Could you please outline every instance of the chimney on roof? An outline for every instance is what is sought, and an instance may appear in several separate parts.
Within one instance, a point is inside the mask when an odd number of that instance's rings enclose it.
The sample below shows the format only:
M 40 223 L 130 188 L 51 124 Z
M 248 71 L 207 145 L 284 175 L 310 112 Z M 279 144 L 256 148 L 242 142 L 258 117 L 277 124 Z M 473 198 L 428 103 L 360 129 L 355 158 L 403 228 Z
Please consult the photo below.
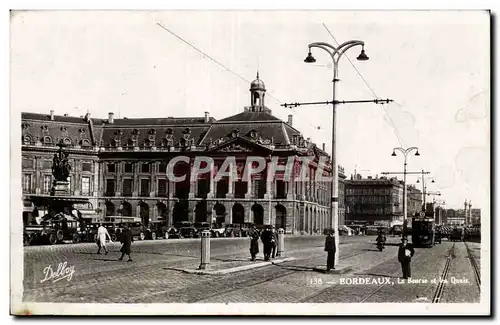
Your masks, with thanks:
M 204 111 L 204 123 L 209 123 L 210 117 L 210 113 L 206 111 L 205 113 Z
M 311 138 L 309 136 L 307 139 L 307 142 L 310 142 L 311 140 Z
M 54 110 L 50 110 L 50 120 L 54 120 Z
M 91 116 L 90 112 L 87 112 L 85 116 L 85 120 L 88 121 L 90 120 L 90 116 Z
M 293 116 L 294 115 L 290 114 L 288 116 L 288 121 L 287 123 L 291 126 L 293 126 Z
M 322 149 L 325 153 L 326 151 L 326 147 L 325 143 L 322 143 Z
M 64 116 L 67 117 L 68 117 L 68 113 L 64 113 Z
M 109 124 L 113 124 L 114 122 L 114 114 L 113 112 L 109 112 L 108 115 L 108 122 Z

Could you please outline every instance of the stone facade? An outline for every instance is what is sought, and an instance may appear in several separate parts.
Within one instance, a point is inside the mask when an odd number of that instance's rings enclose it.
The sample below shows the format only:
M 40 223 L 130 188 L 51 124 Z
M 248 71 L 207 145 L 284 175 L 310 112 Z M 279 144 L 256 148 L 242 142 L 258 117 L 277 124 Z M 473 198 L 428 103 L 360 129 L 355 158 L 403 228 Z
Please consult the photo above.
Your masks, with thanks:
M 384 177 L 378 178 L 367 177 L 363 179 L 359 174 L 349 180 L 345 181 L 346 222 L 350 223 L 361 223 L 387 225 L 396 222 L 403 222 L 403 196 L 402 194 L 403 186 L 402 182 L 394 178 L 390 179 Z
M 115 119 L 113 112 L 105 119 L 90 118 L 90 114 L 80 118 L 64 116 L 22 113 L 23 198 L 27 207 L 31 197 L 49 195 L 51 184 L 51 158 L 58 149 L 57 143 L 64 143 L 72 168 L 70 179 L 70 196 L 90 198 L 89 207 L 81 207 L 85 217 L 107 221 L 140 221 L 146 224 L 152 221 L 164 220 L 171 224 L 181 221 L 212 222 L 218 225 L 236 223 L 272 224 L 285 228 L 287 233 L 315 233 L 331 226 L 329 221 L 330 183 L 314 181 L 321 164 L 325 177 L 331 174 L 328 154 L 306 139 L 292 125 L 291 116 L 287 123 L 273 116 L 265 104 L 265 85 L 258 77 L 250 86 L 251 104 L 240 113 L 217 121 L 206 113 L 204 117 L 186 118 L 131 118 Z M 251 182 L 240 181 L 226 177 L 215 181 L 214 176 L 228 156 L 235 157 L 235 172 L 241 177 L 247 156 L 264 157 L 266 164 L 265 170 L 251 178 Z M 284 179 L 284 171 L 278 171 L 273 179 L 267 178 L 267 172 L 274 160 L 283 170 L 289 158 L 313 157 L 307 163 L 296 160 L 292 167 L 292 179 Z M 190 173 L 195 159 L 200 156 L 213 158 L 209 171 L 191 182 Z M 184 182 L 172 182 L 166 174 L 174 176 L 187 175 Z M 169 164 L 180 157 L 188 157 L 187 161 L 177 162 L 172 170 L 167 170 Z M 308 181 L 301 181 L 295 177 L 304 169 L 309 177 Z M 339 173 L 339 198 L 343 195 L 343 173 Z M 339 204 L 339 214 L 343 215 L 343 204 Z

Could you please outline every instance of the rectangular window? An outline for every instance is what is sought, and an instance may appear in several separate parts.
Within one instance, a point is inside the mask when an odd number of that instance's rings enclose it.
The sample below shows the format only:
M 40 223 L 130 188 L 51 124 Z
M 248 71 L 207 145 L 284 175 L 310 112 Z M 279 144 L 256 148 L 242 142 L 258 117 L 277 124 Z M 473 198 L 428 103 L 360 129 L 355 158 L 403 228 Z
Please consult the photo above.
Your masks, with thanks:
M 132 163 L 125 163 L 125 166 L 124 167 L 125 173 L 132 173 L 133 171 L 133 167 Z
M 145 197 L 150 195 L 150 183 L 149 179 L 141 179 L 140 182 L 140 196 L 141 196 Z
M 44 160 L 42 164 L 42 169 L 47 170 L 47 169 L 51 169 L 52 167 L 52 163 L 54 163 L 50 160 Z
M 116 169 L 116 164 L 114 163 L 108 163 L 107 166 L 107 171 L 110 173 L 115 173 Z
M 150 164 L 148 163 L 143 163 L 141 166 L 141 172 L 144 173 L 149 173 L 150 171 Z
M 167 164 L 164 163 L 160 163 L 159 166 L 159 173 L 166 173 L 166 168 Z
M 92 170 L 92 163 L 86 162 L 82 162 L 82 171 L 85 172 L 91 172 Z
M 45 175 L 44 177 L 43 188 L 43 192 L 46 193 L 50 193 L 52 186 L 52 176 L 48 175 Z
M 131 179 L 124 179 L 123 182 L 123 196 L 132 196 L 133 190 L 133 180 Z
M 22 168 L 28 168 L 32 169 L 33 167 L 33 159 L 29 158 L 27 159 L 22 159 Z
M 24 174 L 23 179 L 23 192 L 26 192 L 31 193 L 32 189 L 32 175 L 30 174 Z
M 91 192 L 90 185 L 90 177 L 83 176 L 81 180 L 81 194 L 84 195 L 90 195 L 90 190 Z
M 161 197 L 166 197 L 167 195 L 167 180 L 165 179 L 159 179 L 158 182 L 158 196 Z
M 115 194 L 115 180 L 113 179 L 107 179 L 106 182 L 106 196 L 114 196 Z

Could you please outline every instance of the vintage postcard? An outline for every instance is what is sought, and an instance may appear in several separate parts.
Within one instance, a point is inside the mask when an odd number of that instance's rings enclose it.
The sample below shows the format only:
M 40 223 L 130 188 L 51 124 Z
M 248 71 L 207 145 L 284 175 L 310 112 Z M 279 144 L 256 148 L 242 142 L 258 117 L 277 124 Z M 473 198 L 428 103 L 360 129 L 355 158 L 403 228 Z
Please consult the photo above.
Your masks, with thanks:
M 11 10 L 10 23 L 11 201 L 11 315 L 487 315 L 491 314 L 490 105 L 490 11 L 271 11 Z

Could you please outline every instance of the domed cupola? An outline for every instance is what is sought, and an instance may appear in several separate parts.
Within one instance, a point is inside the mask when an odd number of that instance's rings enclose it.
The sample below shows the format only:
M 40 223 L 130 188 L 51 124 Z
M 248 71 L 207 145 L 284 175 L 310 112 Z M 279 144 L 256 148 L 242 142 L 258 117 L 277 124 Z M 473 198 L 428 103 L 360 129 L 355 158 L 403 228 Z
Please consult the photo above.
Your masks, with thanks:
M 264 101 L 266 89 L 265 90 L 265 85 L 263 81 L 259 79 L 259 74 L 257 71 L 257 78 L 253 81 L 252 81 L 250 86 L 251 98 L 251 111 L 256 112 L 260 112 L 265 111 L 265 103 Z

